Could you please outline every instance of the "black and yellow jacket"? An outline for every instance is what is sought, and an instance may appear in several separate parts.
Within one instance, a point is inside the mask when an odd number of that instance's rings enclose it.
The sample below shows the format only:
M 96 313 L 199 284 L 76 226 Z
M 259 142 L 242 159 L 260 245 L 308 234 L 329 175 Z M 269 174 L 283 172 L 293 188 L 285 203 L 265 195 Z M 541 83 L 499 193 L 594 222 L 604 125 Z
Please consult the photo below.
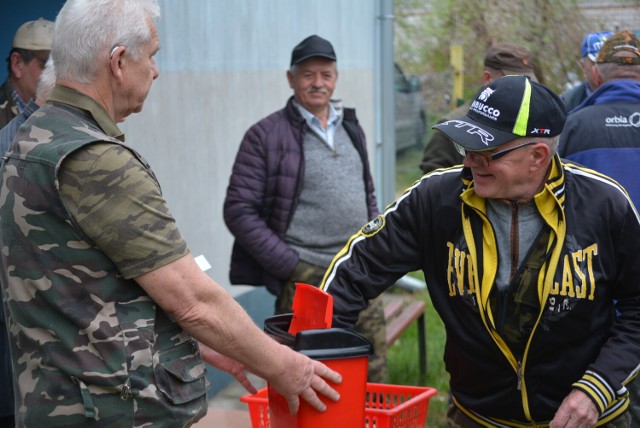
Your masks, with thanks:
M 459 167 L 435 171 L 422 177 L 378 217 L 353 236 L 333 261 L 321 287 L 334 296 L 334 327 L 347 327 L 353 325 L 359 312 L 368 300 L 375 297 L 408 272 L 423 269 L 433 306 L 444 321 L 447 337 L 444 359 L 451 377 L 450 388 L 456 405 L 481 425 L 515 427 L 548 425 L 562 401 L 574 389 L 580 389 L 592 399 L 600 413 L 599 426 L 622 414 L 628 406 L 628 393 L 625 386 L 637 374 L 640 361 L 640 219 L 625 190 L 612 180 L 591 170 L 565 163 L 555 156 L 544 189 L 533 199 L 546 225 L 536 247 L 519 268 L 510 286 L 511 299 L 497 303 L 494 281 L 498 259 L 494 231 L 486 213 L 486 201 L 475 194 L 469 172 Z M 527 290 L 530 304 L 525 317 L 513 309 Z M 515 318 L 516 339 L 505 333 L 505 312 Z

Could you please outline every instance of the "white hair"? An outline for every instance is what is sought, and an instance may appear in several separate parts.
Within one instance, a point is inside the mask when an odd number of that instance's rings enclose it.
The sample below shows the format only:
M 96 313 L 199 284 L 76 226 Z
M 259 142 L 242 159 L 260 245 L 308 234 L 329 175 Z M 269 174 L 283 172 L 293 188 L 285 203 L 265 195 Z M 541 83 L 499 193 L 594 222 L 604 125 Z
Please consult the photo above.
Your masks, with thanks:
M 36 90 L 36 98 L 45 101 L 49 98 L 49 96 L 55 85 L 56 81 L 54 65 L 50 55 L 40 76 Z
M 67 0 L 56 18 L 51 53 L 55 66 L 55 73 L 58 78 L 84 83 L 90 83 L 94 80 L 100 61 L 105 60 L 115 46 L 125 46 L 129 55 L 136 59 L 140 56 L 142 47 L 151 37 L 151 32 L 146 19 L 158 20 L 160 16 L 160 10 L 157 0 Z

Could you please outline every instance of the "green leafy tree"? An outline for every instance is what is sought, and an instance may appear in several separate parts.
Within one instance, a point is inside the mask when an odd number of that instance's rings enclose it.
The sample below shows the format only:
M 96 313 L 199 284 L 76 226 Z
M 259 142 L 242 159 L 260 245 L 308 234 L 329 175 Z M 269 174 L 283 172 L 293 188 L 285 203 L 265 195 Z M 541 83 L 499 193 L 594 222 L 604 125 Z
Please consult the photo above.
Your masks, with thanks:
M 423 75 L 425 81 L 425 97 L 432 113 L 448 111 L 453 74 L 450 63 L 450 50 L 452 45 L 462 45 L 464 54 L 464 99 L 470 98 L 480 86 L 484 53 L 492 43 L 508 41 L 523 44 L 532 50 L 539 80 L 560 93 L 569 85 L 582 80 L 582 73 L 578 65 L 581 41 L 586 33 L 607 28 L 605 23 L 586 20 L 579 6 L 581 2 L 577 0 L 558 1 L 554 0 L 395 0 L 395 45 L 397 61 L 410 73 Z

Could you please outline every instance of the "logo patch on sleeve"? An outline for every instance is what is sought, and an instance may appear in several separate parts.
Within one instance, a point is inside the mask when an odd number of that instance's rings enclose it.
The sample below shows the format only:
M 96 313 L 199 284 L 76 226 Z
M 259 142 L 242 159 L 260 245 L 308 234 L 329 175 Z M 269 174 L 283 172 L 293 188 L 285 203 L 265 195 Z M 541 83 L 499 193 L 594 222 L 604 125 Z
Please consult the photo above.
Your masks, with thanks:
M 369 237 L 374 235 L 385 226 L 385 219 L 383 215 L 379 214 L 376 218 L 372 220 L 364 226 L 361 231 L 364 236 Z

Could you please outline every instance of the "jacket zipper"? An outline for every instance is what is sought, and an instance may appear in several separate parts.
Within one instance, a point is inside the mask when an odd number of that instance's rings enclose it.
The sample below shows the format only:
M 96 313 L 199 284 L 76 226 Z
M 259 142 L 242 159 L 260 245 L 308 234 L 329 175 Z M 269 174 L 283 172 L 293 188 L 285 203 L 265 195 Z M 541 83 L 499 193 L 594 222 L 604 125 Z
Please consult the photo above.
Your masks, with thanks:
M 519 250 L 519 238 L 518 215 L 518 206 L 516 202 L 510 200 L 511 210 L 511 221 L 510 234 L 511 256 L 511 261 L 509 281 L 510 283 L 513 278 L 518 268 Z

